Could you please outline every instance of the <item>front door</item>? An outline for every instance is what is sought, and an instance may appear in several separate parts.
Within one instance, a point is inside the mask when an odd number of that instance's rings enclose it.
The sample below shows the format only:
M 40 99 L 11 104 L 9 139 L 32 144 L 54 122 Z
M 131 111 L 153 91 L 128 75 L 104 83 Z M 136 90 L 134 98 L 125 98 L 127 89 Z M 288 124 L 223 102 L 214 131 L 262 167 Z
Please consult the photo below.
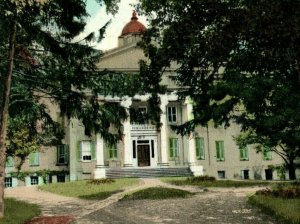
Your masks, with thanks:
M 138 166 L 150 166 L 150 145 L 139 145 L 137 146 L 138 156 Z

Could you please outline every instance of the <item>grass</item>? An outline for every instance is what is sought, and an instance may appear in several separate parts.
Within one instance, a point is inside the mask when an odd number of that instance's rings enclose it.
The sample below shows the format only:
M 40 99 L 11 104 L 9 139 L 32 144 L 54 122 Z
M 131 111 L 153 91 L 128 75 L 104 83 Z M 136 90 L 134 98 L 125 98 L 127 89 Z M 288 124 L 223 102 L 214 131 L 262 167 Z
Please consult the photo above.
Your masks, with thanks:
M 133 194 L 128 194 L 123 197 L 122 200 L 137 200 L 150 199 L 154 200 L 161 199 L 180 198 L 185 198 L 189 196 L 194 195 L 194 193 L 190 193 L 190 192 L 178 189 L 171 188 L 157 187 L 152 187 L 150 188 L 145 189 L 132 193 Z
M 272 184 L 270 182 L 262 181 L 254 181 L 246 180 L 248 181 L 228 180 L 203 180 L 195 178 L 177 177 L 173 178 L 172 177 L 168 178 L 162 178 L 161 180 L 168 183 L 179 186 L 186 185 L 190 185 L 208 188 L 209 187 L 243 187 L 262 186 L 267 186 Z
M 53 193 L 66 196 L 92 200 L 101 200 L 106 198 L 117 192 L 121 192 L 124 187 L 132 185 L 137 184 L 139 180 L 132 178 L 128 178 L 124 179 L 116 179 L 113 183 L 94 184 L 84 180 L 82 181 L 78 181 L 62 183 L 55 183 L 47 185 L 39 186 L 39 189 Z
M 27 202 L 18 201 L 14 199 L 10 198 L 6 198 L 5 200 L 4 198 L 5 206 L 5 214 L 4 218 L 0 219 L 0 224 L 22 224 L 26 221 L 31 219 L 34 217 L 38 216 L 41 212 L 38 206 L 33 204 L 25 203 Z
M 261 195 L 253 195 L 249 197 L 249 202 L 261 208 L 264 212 L 274 215 L 278 218 L 283 220 L 287 223 L 292 224 L 300 224 L 300 200 L 299 198 L 289 199 L 271 196 Z

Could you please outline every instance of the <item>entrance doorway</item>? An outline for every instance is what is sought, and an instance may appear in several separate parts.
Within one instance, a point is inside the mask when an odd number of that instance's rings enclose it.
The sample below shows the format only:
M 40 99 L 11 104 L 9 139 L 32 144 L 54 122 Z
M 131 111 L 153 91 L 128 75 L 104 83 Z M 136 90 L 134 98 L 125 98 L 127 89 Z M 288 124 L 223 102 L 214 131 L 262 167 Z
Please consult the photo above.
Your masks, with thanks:
M 144 144 L 146 145 L 137 145 L 138 162 L 138 166 L 142 167 L 145 166 L 150 166 L 150 145 L 148 144 Z

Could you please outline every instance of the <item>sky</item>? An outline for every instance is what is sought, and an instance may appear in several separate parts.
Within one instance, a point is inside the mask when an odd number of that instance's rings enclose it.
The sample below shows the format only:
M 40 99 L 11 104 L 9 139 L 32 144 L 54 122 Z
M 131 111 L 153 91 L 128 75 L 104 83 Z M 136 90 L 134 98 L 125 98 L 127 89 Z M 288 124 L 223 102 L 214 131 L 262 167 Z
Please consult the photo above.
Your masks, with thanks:
M 87 0 L 87 7 L 88 13 L 92 16 L 88 19 L 86 28 L 84 32 L 80 35 L 79 39 L 81 39 L 89 33 L 93 32 L 97 33 L 100 27 L 101 27 L 110 19 L 112 20 L 110 24 L 106 30 L 105 37 L 100 44 L 96 46 L 97 49 L 106 50 L 111 49 L 117 47 L 118 41 L 118 36 L 120 36 L 122 30 L 125 25 L 130 21 L 134 7 L 129 4 L 136 4 L 139 0 L 122 0 L 119 4 L 119 12 L 115 15 L 107 14 L 105 8 L 106 7 L 100 7 L 98 3 L 95 2 L 95 0 Z M 138 15 L 139 21 L 140 22 L 147 26 L 147 22 L 145 17 Z

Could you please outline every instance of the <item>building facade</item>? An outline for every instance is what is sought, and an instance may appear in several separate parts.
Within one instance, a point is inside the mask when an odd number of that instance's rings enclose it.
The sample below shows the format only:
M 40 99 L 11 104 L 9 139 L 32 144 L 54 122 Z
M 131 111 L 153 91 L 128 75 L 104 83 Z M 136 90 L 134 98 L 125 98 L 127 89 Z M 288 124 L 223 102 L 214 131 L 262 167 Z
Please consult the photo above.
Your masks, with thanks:
M 132 170 L 139 170 L 150 173 L 159 170 L 165 171 L 184 168 L 189 169 L 192 175 L 208 175 L 223 179 L 282 179 L 285 174 L 279 171 L 284 161 L 277 155 L 271 152 L 257 153 L 252 145 L 240 150 L 232 137 L 239 134 L 239 128 L 235 123 L 225 130 L 222 126 L 216 129 L 212 123 L 204 127 L 196 127 L 195 131 L 189 136 L 182 136 L 177 134 L 171 129 L 171 125 L 177 125 L 182 124 L 193 118 L 193 105 L 190 99 L 179 101 L 175 93 L 177 88 L 171 77 L 175 75 L 176 64 L 169 69 L 165 71 L 162 80 L 162 84 L 167 86 L 168 90 L 166 94 L 160 96 L 161 103 L 160 108 L 162 112 L 160 119 L 161 125 L 160 130 L 147 122 L 136 124 L 129 117 L 124 123 L 124 135 L 123 140 L 112 146 L 108 146 L 99 134 L 89 137 L 84 134 L 84 128 L 81 122 L 75 119 L 61 121 L 65 127 L 65 138 L 62 145 L 51 147 L 43 147 L 41 152 L 32 153 L 22 168 L 23 178 L 15 176 L 14 159 L 8 158 L 7 162 L 5 183 L 6 187 L 41 184 L 45 182 L 58 182 L 107 177 L 109 173 L 115 170 L 120 173 Z M 119 38 L 119 46 L 106 52 L 97 65 L 100 70 L 104 69 L 131 74 L 139 72 L 139 63 L 140 59 L 147 60 L 142 50 L 136 45 L 141 37 L 141 33 L 146 29 L 144 25 L 138 22 L 137 16 L 134 12 L 131 19 L 123 29 Z M 137 95 L 132 97 L 99 96 L 99 100 L 105 102 L 116 102 L 125 107 L 128 111 L 133 108 L 141 113 L 147 112 L 149 95 Z M 54 119 L 61 120 L 57 106 L 48 104 Z

